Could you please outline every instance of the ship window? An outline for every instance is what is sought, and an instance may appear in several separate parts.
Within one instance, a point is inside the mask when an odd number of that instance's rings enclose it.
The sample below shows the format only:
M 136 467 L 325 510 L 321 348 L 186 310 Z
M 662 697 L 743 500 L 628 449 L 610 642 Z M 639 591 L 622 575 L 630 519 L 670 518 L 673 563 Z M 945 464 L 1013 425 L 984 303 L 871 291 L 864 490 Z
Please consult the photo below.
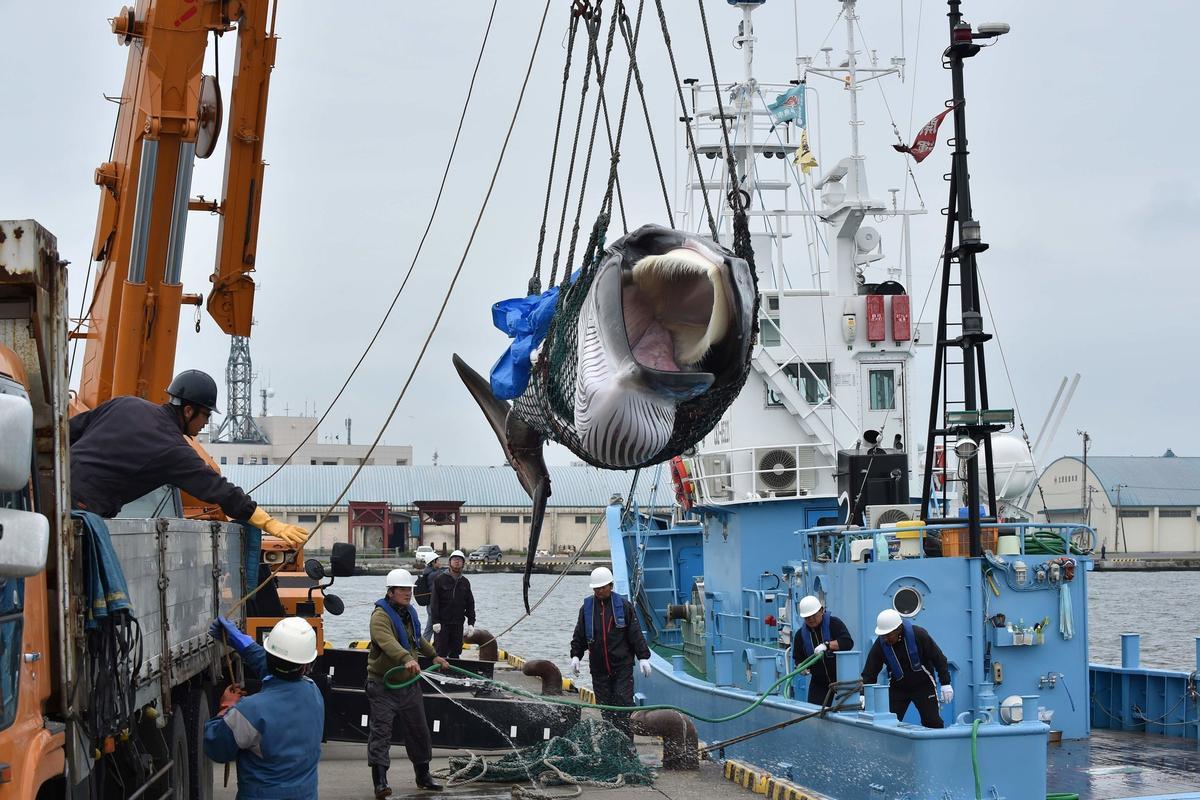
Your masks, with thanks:
M 829 396 L 829 390 L 831 369 L 829 362 L 809 362 L 806 367 L 795 363 L 785 365 L 782 371 L 808 404 L 815 405 L 825 401 Z M 768 388 L 766 406 L 781 406 L 783 402 L 781 397 L 775 392 Z
M 869 370 L 869 394 L 871 410 L 891 410 L 895 408 L 894 390 L 895 386 L 895 375 L 892 369 L 884 370 Z
M 778 325 L 778 320 L 776 317 L 763 314 L 760 319 L 760 325 L 759 332 L 761 344 L 766 347 L 776 347 L 781 345 L 781 335 Z
M 893 608 L 903 616 L 908 617 L 913 617 L 921 610 L 923 599 L 921 594 L 915 589 L 908 586 L 897 591 L 893 598 Z

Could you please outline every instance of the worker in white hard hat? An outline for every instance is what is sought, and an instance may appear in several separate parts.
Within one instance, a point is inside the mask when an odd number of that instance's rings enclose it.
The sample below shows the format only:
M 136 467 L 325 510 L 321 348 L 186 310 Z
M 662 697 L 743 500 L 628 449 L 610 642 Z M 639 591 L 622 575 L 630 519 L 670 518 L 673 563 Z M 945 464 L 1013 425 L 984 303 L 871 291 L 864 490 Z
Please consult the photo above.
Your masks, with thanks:
M 392 795 L 387 779 L 394 722 L 398 719 L 402 728 L 407 755 L 414 768 L 417 787 L 429 790 L 441 790 L 441 786 L 433 781 L 429 766 L 432 756 L 432 741 L 424 710 L 423 695 L 419 680 L 402 688 L 388 688 L 385 679 L 389 671 L 397 667 L 405 669 L 392 674 L 391 681 L 395 683 L 420 672 L 419 656 L 426 656 L 444 668 L 449 664 L 437 655 L 430 642 L 422 636 L 422 628 L 412 597 L 416 580 L 407 569 L 393 569 L 386 575 L 386 596 L 376 601 L 370 621 L 371 642 L 368 653 L 366 690 L 370 711 L 368 738 L 368 761 L 371 768 L 375 797 L 380 799 Z
M 636 657 L 643 677 L 651 676 L 650 655 L 633 603 L 614 590 L 614 576 L 609 568 L 601 566 L 592 571 L 589 583 L 592 594 L 584 598 L 570 646 L 572 675 L 579 675 L 580 660 L 586 651 L 589 655 L 589 664 L 594 692 L 599 705 L 632 706 L 634 698 L 633 666 Z M 602 716 L 633 740 L 629 712 L 602 711 Z
M 205 723 L 204 754 L 217 763 L 237 762 L 237 800 L 261 800 L 284 797 L 316 800 L 319 764 L 324 723 L 324 705 L 321 691 L 306 674 L 317 655 L 316 634 L 310 622 L 298 617 L 286 617 L 274 625 L 261 646 L 224 617 L 218 617 L 209 633 L 219 640 L 227 641 L 240 656 L 248 671 L 262 679 L 262 689 L 253 695 L 244 695 L 239 687 L 230 686 L 222 697 L 217 715 Z
M 798 606 L 798 613 L 803 622 L 794 635 L 793 648 L 794 663 L 798 664 L 819 653 L 824 657 L 809 669 L 809 683 L 807 702 L 817 705 L 825 705 L 829 686 L 837 681 L 837 668 L 835 652 L 853 650 L 854 643 L 847 627 L 841 619 L 827 612 L 817 597 L 809 595 L 802 598 Z
M 475 603 L 470 582 L 463 574 L 466 557 L 462 550 L 454 550 L 449 557 L 449 569 L 439 573 L 432 579 L 431 590 L 430 615 L 431 627 L 435 634 L 434 643 L 438 655 L 444 658 L 457 658 L 461 655 L 464 638 L 472 635 L 476 618 Z
M 862 678 L 864 685 L 874 684 L 885 664 L 889 674 L 890 709 L 898 718 L 903 719 L 910 703 L 916 706 L 923 726 L 930 728 L 943 728 L 944 723 L 940 715 L 938 701 L 949 706 L 954 695 L 947 659 L 927 630 L 914 624 L 893 608 L 886 608 L 878 614 L 875 632 L 878 637 L 868 652 Z M 936 682 L 931 667 L 937 674 Z

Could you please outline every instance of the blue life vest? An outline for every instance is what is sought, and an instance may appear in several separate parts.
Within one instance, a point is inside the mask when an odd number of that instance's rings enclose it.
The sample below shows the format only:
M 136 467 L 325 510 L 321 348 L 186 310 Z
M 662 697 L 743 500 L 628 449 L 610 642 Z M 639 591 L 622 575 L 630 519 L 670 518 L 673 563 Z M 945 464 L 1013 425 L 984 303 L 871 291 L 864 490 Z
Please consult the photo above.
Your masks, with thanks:
M 805 624 L 802 634 L 800 637 L 806 657 L 811 657 L 815 651 L 810 632 L 811 629 Z M 823 616 L 822 622 L 820 626 L 822 643 L 831 641 L 830 622 L 830 615 L 827 609 Z
M 383 609 L 391 619 L 399 643 L 407 650 L 412 649 L 408 636 L 401 617 L 392 605 L 388 603 L 386 599 L 381 598 L 375 602 L 376 606 Z M 412 604 L 406 606 L 408 611 L 416 639 L 419 641 L 421 637 L 421 627 L 418 615 Z
M 916 672 L 922 669 L 912 623 L 906 618 L 902 623 L 903 637 L 911 667 Z M 880 645 L 891 680 L 898 680 L 903 677 L 904 673 L 895 655 L 892 647 L 883 641 L 881 636 Z
M 587 641 L 591 644 L 594 640 L 594 625 L 593 621 L 595 601 L 595 595 L 589 595 L 584 599 L 583 606 L 584 625 Z M 611 598 L 616 627 L 623 629 L 626 625 L 624 610 L 624 598 L 614 591 Z

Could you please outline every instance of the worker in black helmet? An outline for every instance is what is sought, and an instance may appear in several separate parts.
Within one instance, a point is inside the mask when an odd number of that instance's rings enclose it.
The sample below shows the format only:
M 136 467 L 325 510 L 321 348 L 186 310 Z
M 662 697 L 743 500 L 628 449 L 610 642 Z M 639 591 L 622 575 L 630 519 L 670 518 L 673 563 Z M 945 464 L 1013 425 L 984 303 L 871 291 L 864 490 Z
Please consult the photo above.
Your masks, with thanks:
M 227 480 L 208 464 L 185 437 L 195 437 L 208 422 L 212 412 L 216 411 L 217 387 L 212 377 L 198 370 L 186 370 L 175 377 L 166 391 L 171 400 L 161 406 L 135 396 L 115 397 L 70 419 L 70 466 L 72 507 L 106 517 L 114 517 L 124 505 L 161 486 L 171 484 L 202 501 L 216 505 L 233 520 L 244 521 L 295 546 L 303 545 L 309 535 L 304 528 L 274 520 L 241 489 Z

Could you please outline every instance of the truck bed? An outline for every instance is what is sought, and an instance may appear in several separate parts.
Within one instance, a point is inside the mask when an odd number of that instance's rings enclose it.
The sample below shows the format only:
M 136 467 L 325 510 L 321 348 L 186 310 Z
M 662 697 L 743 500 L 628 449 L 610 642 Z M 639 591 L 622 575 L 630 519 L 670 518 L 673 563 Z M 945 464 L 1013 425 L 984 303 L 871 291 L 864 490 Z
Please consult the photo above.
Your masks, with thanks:
M 140 624 L 143 647 L 143 666 L 138 676 L 137 701 L 139 706 L 160 696 L 165 686 L 172 687 L 184 683 L 210 666 L 216 666 L 221 653 L 206 633 L 216 614 L 225 612 L 244 592 L 242 528 L 230 523 L 161 518 L 157 519 L 116 519 L 107 521 L 112 541 L 123 567 L 134 614 Z

